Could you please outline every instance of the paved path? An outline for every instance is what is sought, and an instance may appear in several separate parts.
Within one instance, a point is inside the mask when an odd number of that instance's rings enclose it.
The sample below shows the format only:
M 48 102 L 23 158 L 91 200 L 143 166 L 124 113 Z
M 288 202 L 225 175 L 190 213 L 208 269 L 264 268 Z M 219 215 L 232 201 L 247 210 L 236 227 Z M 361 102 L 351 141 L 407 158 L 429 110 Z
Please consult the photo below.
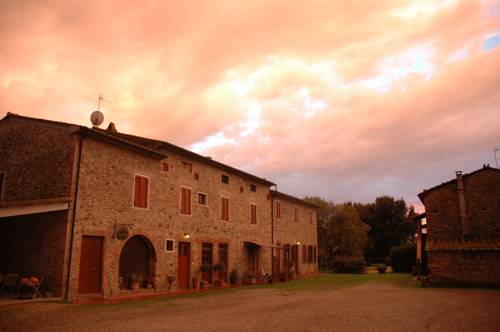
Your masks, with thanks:
M 147 302 L 129 303 L 117 305 L 74 305 L 51 303 L 39 303 L 0 307 L 0 331 L 139 331 L 159 330 L 170 331 L 341 331 L 475 331 L 500 331 L 500 291 L 488 290 L 400 288 L 388 283 L 369 283 L 356 287 L 337 290 L 329 289 L 313 291 L 301 291 L 285 292 L 272 289 L 244 289 L 209 295 L 199 298 L 184 298 L 161 302 L 157 300 Z

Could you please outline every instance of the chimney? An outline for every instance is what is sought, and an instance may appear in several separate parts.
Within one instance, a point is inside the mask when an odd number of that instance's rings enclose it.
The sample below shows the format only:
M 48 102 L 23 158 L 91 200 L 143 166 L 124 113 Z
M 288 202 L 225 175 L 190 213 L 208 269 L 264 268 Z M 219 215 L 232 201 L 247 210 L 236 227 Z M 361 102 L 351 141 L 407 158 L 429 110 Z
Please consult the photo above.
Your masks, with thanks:
M 112 132 L 117 133 L 117 130 L 114 123 L 112 122 L 110 122 L 106 130 Z
M 462 171 L 456 171 L 457 191 L 458 195 L 459 207 L 460 218 L 459 231 L 463 242 L 464 237 L 468 232 L 466 225 L 466 205 L 465 201 L 464 188 L 462 175 Z

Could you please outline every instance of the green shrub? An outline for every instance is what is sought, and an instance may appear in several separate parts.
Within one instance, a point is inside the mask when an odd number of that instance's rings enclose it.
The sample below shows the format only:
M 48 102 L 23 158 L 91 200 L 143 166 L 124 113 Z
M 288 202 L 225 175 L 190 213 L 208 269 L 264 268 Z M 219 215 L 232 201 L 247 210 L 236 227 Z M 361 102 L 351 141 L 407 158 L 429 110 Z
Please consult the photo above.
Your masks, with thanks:
M 335 273 L 344 273 L 357 274 L 361 274 L 366 272 L 366 262 L 363 258 L 353 257 L 334 256 L 330 262 L 330 266 L 331 270 Z
M 390 252 L 391 264 L 393 272 L 404 273 L 408 272 L 408 273 L 412 271 L 412 267 L 416 265 L 416 244 L 408 244 L 392 247 Z

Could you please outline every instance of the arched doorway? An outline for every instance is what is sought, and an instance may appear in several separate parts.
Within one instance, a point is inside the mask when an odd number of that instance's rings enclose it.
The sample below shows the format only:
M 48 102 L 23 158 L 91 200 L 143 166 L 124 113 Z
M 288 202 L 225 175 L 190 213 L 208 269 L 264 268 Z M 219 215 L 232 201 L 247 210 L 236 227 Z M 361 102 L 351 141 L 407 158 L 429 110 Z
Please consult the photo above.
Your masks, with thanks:
M 155 254 L 154 247 L 148 239 L 142 236 L 132 236 L 125 244 L 122 249 L 120 256 L 119 270 L 120 284 L 120 289 L 130 288 L 130 283 L 132 278 L 137 279 L 140 284 L 140 287 L 144 287 L 146 279 L 154 277 L 155 267 Z

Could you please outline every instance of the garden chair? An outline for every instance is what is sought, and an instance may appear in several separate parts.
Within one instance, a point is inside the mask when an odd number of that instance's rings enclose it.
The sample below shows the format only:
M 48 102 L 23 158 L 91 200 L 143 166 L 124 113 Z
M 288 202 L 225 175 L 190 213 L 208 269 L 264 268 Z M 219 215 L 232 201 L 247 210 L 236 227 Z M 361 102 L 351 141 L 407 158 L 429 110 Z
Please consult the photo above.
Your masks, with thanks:
M 6 274 L 3 279 L 3 281 L 0 286 L 0 293 L 2 296 L 11 295 L 16 295 L 17 288 L 18 282 L 20 278 L 20 275 L 16 273 L 9 273 L 11 274 Z

